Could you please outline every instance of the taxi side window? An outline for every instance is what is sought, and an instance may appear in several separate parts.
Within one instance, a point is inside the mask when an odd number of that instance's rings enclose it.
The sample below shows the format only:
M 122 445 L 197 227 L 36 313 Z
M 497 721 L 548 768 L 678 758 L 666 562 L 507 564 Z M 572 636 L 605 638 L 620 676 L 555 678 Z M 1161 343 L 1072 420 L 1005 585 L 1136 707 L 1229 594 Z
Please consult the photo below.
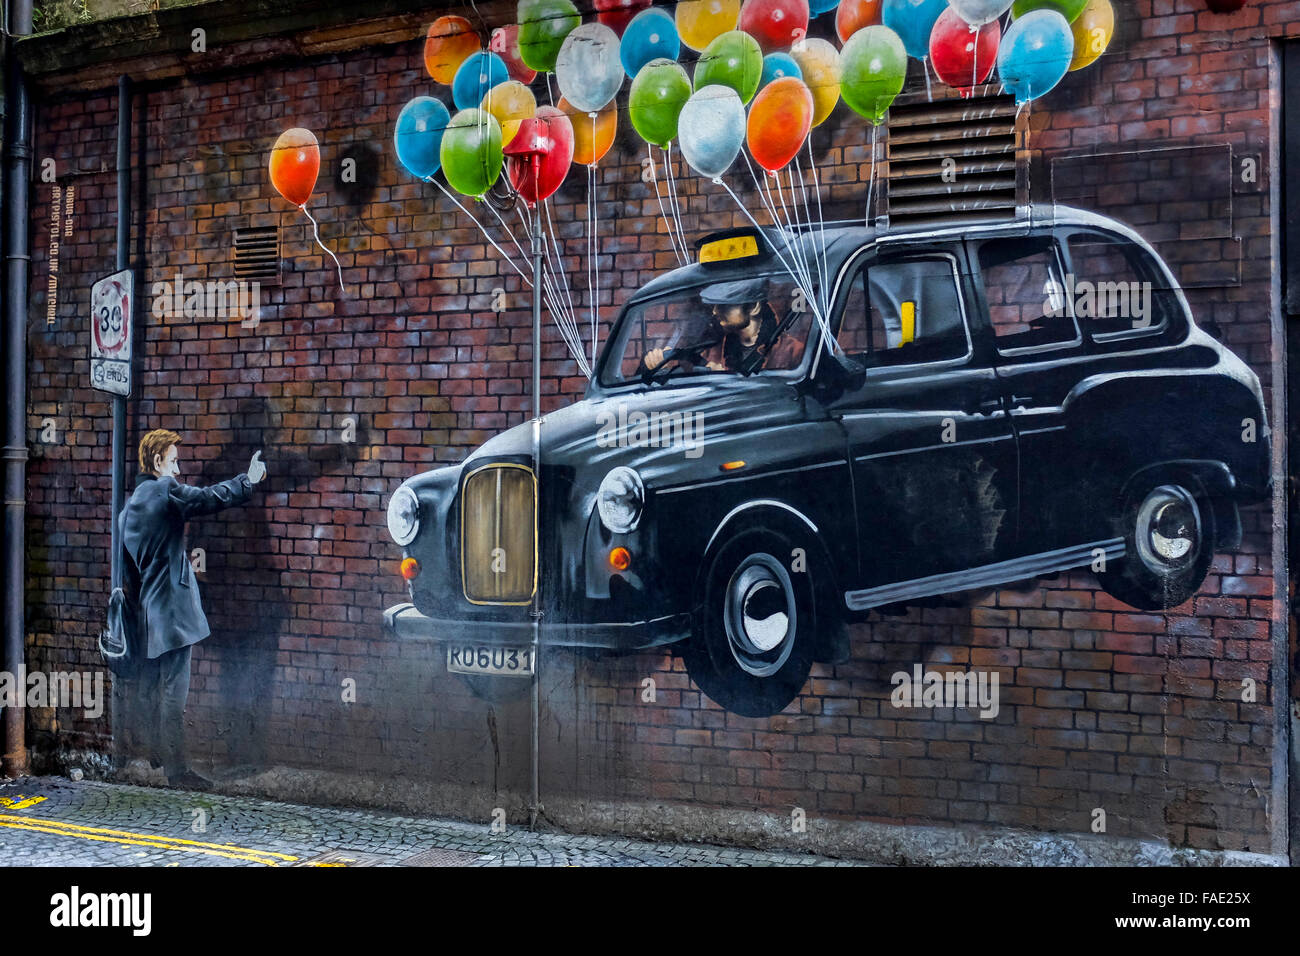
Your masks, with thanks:
M 1065 294 L 1064 278 L 1052 236 L 1031 236 L 987 240 L 979 246 L 979 263 L 990 320 L 997 339 L 997 348 L 1002 354 L 1078 343 L 1081 338 Z
M 1080 323 L 1092 338 L 1103 341 L 1148 332 L 1158 331 L 1166 326 L 1179 308 L 1176 295 L 1163 275 L 1138 246 L 1117 237 L 1096 233 L 1073 233 L 1067 241 L 1071 271 L 1067 284 L 1067 293 L 1073 302 Z
M 853 278 L 836 340 L 850 358 L 866 367 L 917 364 L 964 358 L 970 349 L 954 267 L 951 260 L 938 256 L 868 263 Z

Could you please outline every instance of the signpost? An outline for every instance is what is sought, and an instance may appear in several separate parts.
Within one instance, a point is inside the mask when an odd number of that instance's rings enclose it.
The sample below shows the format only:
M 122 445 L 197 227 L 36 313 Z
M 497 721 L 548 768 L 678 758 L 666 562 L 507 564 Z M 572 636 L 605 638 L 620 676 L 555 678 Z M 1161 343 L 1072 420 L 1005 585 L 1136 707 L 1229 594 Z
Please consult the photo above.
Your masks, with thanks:
M 123 270 L 100 280 L 93 285 L 91 296 L 90 370 L 92 387 L 123 397 L 130 395 L 131 385 L 133 276 L 131 270 Z

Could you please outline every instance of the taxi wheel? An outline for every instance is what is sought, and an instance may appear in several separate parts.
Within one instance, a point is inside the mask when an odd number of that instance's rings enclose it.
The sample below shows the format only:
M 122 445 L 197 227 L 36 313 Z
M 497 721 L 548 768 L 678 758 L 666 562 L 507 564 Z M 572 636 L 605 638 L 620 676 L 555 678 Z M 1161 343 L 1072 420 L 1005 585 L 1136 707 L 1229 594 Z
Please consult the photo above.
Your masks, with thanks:
M 1183 604 L 1199 590 L 1213 560 L 1215 535 L 1213 506 L 1199 486 L 1190 480 L 1172 479 L 1166 482 L 1146 484 L 1130 497 L 1122 513 L 1120 530 L 1125 540 L 1126 552 L 1124 557 L 1098 576 L 1104 590 L 1116 599 L 1140 610 L 1164 610 Z
M 708 567 L 704 593 L 704 609 L 683 652 L 688 673 L 701 691 L 725 709 L 742 716 L 765 717 L 780 713 L 797 697 L 807 680 L 813 660 L 815 631 L 814 590 L 810 572 L 792 572 L 786 564 L 796 544 L 778 533 L 755 530 L 740 534 L 721 548 Z

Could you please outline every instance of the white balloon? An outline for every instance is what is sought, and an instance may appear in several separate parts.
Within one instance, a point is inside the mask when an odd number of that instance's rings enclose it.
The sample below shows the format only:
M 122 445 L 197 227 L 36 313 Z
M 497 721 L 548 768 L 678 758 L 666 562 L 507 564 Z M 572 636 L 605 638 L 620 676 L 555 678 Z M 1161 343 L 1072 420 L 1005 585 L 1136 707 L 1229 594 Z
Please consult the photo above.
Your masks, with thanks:
M 949 0 L 949 4 L 956 13 L 966 22 L 976 29 L 997 19 L 1011 7 L 1013 0 Z
M 738 93 L 733 88 L 711 83 L 692 94 L 682 109 L 678 121 L 678 142 L 686 162 L 700 174 L 711 179 L 719 178 L 736 159 L 745 140 L 746 122 L 744 106 Z
M 611 28 L 601 23 L 588 23 L 575 28 L 565 39 L 557 56 L 554 72 L 562 94 L 576 109 L 587 112 L 597 112 L 606 106 L 619 91 L 625 74 L 620 58 L 620 40 Z

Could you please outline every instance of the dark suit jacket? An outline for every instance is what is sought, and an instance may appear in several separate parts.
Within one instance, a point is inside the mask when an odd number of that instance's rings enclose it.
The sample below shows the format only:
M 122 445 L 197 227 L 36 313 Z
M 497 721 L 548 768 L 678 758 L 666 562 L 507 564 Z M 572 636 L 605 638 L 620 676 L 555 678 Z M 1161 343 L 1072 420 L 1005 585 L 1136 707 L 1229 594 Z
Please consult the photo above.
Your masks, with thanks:
M 199 589 L 185 549 L 184 532 L 187 518 L 216 513 L 229 506 L 248 501 L 253 489 L 246 472 L 232 479 L 206 487 L 188 486 L 171 477 L 156 478 L 146 474 L 137 475 L 135 489 L 119 517 L 119 531 L 123 549 L 123 585 L 127 598 L 136 602 L 144 654 L 149 658 L 193 644 L 209 635 L 210 629 L 200 603 Z

